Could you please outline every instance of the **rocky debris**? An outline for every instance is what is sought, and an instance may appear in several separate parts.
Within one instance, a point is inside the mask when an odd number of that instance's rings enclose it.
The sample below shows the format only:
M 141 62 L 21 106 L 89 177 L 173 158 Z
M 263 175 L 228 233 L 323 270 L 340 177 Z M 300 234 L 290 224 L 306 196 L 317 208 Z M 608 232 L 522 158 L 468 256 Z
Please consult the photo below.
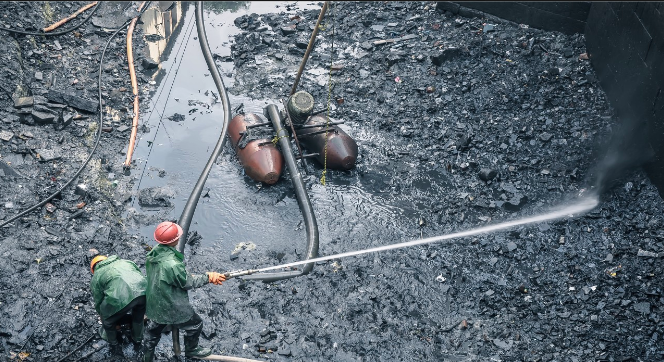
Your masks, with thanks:
M 16 98 L 14 102 L 14 107 L 16 108 L 20 108 L 32 106 L 34 103 L 34 98 L 32 97 L 19 97 L 21 98 Z
M 151 58 L 147 57 L 143 57 L 141 60 L 141 65 L 142 65 L 144 69 L 148 70 L 153 69 L 155 69 L 159 67 L 159 63 L 155 61 Z
M 281 27 L 282 34 L 286 36 L 290 35 L 295 34 L 297 30 L 296 29 L 295 25 L 291 25 L 287 26 Z
M 0 265 L 0 355 L 9 360 L 59 360 L 77 347 L 88 336 L 87 329 L 98 321 L 89 290 L 89 270 L 84 267 L 88 249 L 95 247 L 106 255 L 127 253 L 127 257 L 139 262 L 145 251 L 140 245 L 125 247 L 122 252 L 108 241 L 117 239 L 132 240 L 110 229 L 120 230 L 120 211 L 117 207 L 115 189 L 126 188 L 130 180 L 124 177 L 116 186 L 105 178 L 110 173 L 121 173 L 116 161 L 127 140 L 105 133 L 90 162 L 78 176 L 78 180 L 94 186 L 95 193 L 75 194 L 75 184 L 65 188 L 45 205 L 0 229 L 0 240 L 3 246 Z M 80 167 L 91 151 L 99 125 L 97 117 L 76 112 L 97 113 L 97 74 L 101 50 L 110 34 L 88 22 L 65 36 L 57 37 L 16 36 L 0 44 L 0 81 L 12 94 L 12 98 L 0 96 L 0 223 L 16 215 L 60 189 Z M 36 31 L 75 12 L 82 4 L 71 2 L 32 3 L 28 2 L 4 3 L 0 26 Z M 112 108 L 118 118 L 106 117 L 104 127 L 116 127 L 117 119 L 125 119 L 126 100 L 112 96 L 112 90 L 127 86 L 124 40 L 121 33 L 108 47 L 104 61 L 114 69 L 102 74 L 102 91 L 105 104 Z M 106 7 L 124 9 L 140 5 L 127 3 L 101 3 L 98 13 L 103 15 Z M 39 289 L 24 277 L 31 273 L 44 276 L 45 282 Z M 140 54 L 144 46 L 139 25 L 134 39 L 135 54 Z M 58 30 L 66 30 L 81 22 L 90 10 L 64 25 Z M 149 81 L 139 70 L 137 79 L 142 90 Z M 105 360 L 114 360 L 101 350 L 93 356 Z M 69 256 L 84 262 L 71 264 Z M 70 357 L 80 358 L 82 354 Z
M 2 130 L 1 132 L 0 130 L 0 139 L 4 141 L 10 141 L 14 135 L 14 133 L 9 131 Z
M 431 56 L 431 61 L 434 65 L 439 66 L 443 65 L 444 63 L 453 59 L 457 58 L 462 55 L 461 49 L 452 47 L 443 50 L 443 51 Z
M 168 119 L 174 122 L 181 122 L 185 120 L 185 116 L 181 114 L 177 113 L 176 113 L 171 116 L 168 117 Z
M 489 181 L 494 179 L 497 175 L 497 171 L 493 169 L 487 168 L 483 168 L 479 170 L 478 176 L 479 178 L 484 181 Z
M 50 101 L 62 104 L 66 104 L 74 108 L 88 112 L 93 113 L 97 111 L 99 107 L 99 103 L 96 101 L 91 101 L 80 97 L 73 94 L 62 91 L 54 90 L 49 90 L 46 97 Z
M 637 255 L 637 256 L 642 257 L 650 257 L 654 258 L 656 257 L 660 257 L 661 253 L 658 253 L 650 251 L 639 249 Z
M 36 123 L 41 124 L 53 123 L 57 116 L 56 114 L 50 112 L 44 111 L 39 111 L 35 109 L 31 112 L 32 117 Z
M 173 205 L 170 199 L 174 197 L 175 195 L 174 191 L 168 188 L 164 187 L 151 187 L 139 190 L 139 205 L 146 207 L 169 207 L 173 206 Z
M 312 93 L 322 109 L 328 96 L 327 78 L 330 62 L 344 66 L 332 72 L 331 117 L 346 120 L 345 127 L 357 137 L 360 155 L 355 171 L 326 173 L 333 203 L 314 203 L 322 237 L 327 229 L 330 242 L 321 243 L 321 256 L 417 237 L 428 237 L 540 214 L 579 193 L 595 163 L 594 145 L 601 142 L 615 122 L 589 62 L 568 55 L 585 53 L 582 35 L 568 36 L 528 28 L 489 17 L 467 18 L 434 10 L 439 5 L 419 2 L 340 2 L 334 4 L 336 38 L 323 30 L 299 87 Z M 642 172 L 636 172 L 606 194 L 597 210 L 578 218 L 525 226 L 450 242 L 317 264 L 308 276 L 269 284 L 232 281 L 237 288 L 205 288 L 190 292 L 195 309 L 205 318 L 204 335 L 216 351 L 254 359 L 436 361 L 442 360 L 565 361 L 663 360 L 661 310 L 663 306 L 660 258 L 664 251 L 661 197 Z M 53 213 L 43 208 L 0 230 L 0 353 L 19 361 L 19 352 L 31 353 L 27 360 L 58 360 L 81 344 L 98 321 L 89 290 L 90 273 L 84 260 L 97 252 L 122 255 L 143 267 L 145 253 L 154 243 L 144 231 L 179 210 L 142 205 L 133 188 L 139 175 L 122 171 L 128 119 L 126 68 L 122 36 L 111 43 L 103 73 L 104 100 L 118 117 L 106 117 L 99 149 L 76 183 L 90 185 L 86 192 L 70 186 L 52 200 Z M 59 188 L 86 157 L 98 128 L 96 116 L 76 116 L 70 105 L 47 100 L 48 90 L 59 88 L 85 99 L 95 100 L 97 60 L 108 33 L 90 23 L 55 43 L 47 37 L 21 37 L 0 44 L 5 55 L 0 80 L 14 88 L 19 74 L 44 73 L 42 82 L 26 76 L 23 96 L 34 96 L 33 105 L 15 109 L 13 100 L 0 96 L 0 128 L 15 135 L 0 144 L 0 220 L 6 219 Z M 298 37 L 307 38 L 320 10 L 301 10 L 287 3 L 271 14 L 246 14 L 233 34 L 231 55 L 216 60 L 228 62 L 232 99 L 280 99 L 290 88 L 303 51 L 294 44 Z M 187 263 L 192 272 L 274 265 L 302 259 L 299 240 L 305 233 L 296 216 L 279 226 L 259 222 L 266 211 L 299 215 L 288 179 L 237 202 L 248 212 L 233 214 L 233 228 L 222 218 L 219 224 L 232 242 L 202 239 L 188 246 Z M 41 28 L 46 22 L 42 3 L 8 3 L 0 25 Z M 66 127 L 44 127 L 32 119 L 40 104 L 72 122 Z M 242 249 L 234 259 L 230 248 L 244 239 L 246 232 L 258 235 L 256 250 Z M 56 19 L 70 14 L 79 4 L 49 1 Z M 221 169 L 241 178 L 241 168 L 226 151 Z M 318 186 L 322 166 L 313 163 L 304 182 Z M 117 360 L 101 342 L 99 351 L 87 358 L 94 361 Z M 138 67 L 139 89 L 152 90 L 158 86 Z M 40 162 L 36 155 L 44 150 L 57 151 L 62 157 L 52 162 Z M 215 196 L 204 197 L 192 228 L 201 230 L 206 222 L 195 222 Z M 478 177 L 482 167 L 500 174 L 487 183 Z M 176 100 L 171 111 L 186 115 L 192 107 Z M 460 54 L 433 63 L 448 48 L 460 49 Z M 156 169 L 145 176 L 169 184 L 171 168 L 164 180 Z M 172 357 L 168 343 L 157 347 L 162 358 Z M 233 26 L 210 11 L 209 22 Z M 140 26 L 134 39 L 137 49 L 143 45 Z M 124 359 L 136 359 L 130 347 L 123 349 Z M 128 6 L 112 4 L 102 15 Z M 240 181 L 240 188 L 254 189 L 254 183 Z M 268 243 L 285 238 L 287 247 Z M 188 195 L 188 189 L 177 189 L 176 195 Z M 174 201 L 169 195 L 154 203 Z M 152 103 L 153 93 L 140 102 Z M 15 169 L 27 177 L 9 174 Z M 25 61 L 16 62 L 19 50 Z M 262 100 L 249 105 L 262 108 Z M 135 201 L 143 210 L 132 209 Z
M 61 158 L 61 155 L 57 152 L 53 150 L 49 149 L 40 149 L 42 150 L 37 150 L 39 157 L 40 161 L 47 162 L 57 160 Z
M 334 9 L 345 20 L 334 31 L 347 37 L 333 39 L 321 36 L 306 69 L 329 69 L 330 63 L 343 63 L 343 70 L 332 72 L 332 99 L 345 99 L 331 114 L 353 130 L 373 137 L 359 143 L 361 159 L 349 182 L 359 182 L 365 190 L 388 198 L 410 215 L 431 212 L 424 237 L 539 214 L 580 192 L 594 164 L 594 144 L 607 138 L 611 112 L 586 56 L 579 59 L 570 55 L 585 54 L 583 34 L 568 36 L 537 30 L 473 12 L 477 17 L 461 17 L 465 10 L 444 13 L 427 3 L 392 2 L 383 4 L 342 3 Z M 342 279 L 351 276 L 370 283 L 357 294 L 359 301 L 348 306 L 353 322 L 326 334 L 332 340 L 341 339 L 346 348 L 329 359 L 433 360 L 470 358 L 480 360 L 581 360 L 658 359 L 664 351 L 647 340 L 661 341 L 660 320 L 651 318 L 662 304 L 655 256 L 664 251 L 658 226 L 647 225 L 662 210 L 661 197 L 641 172 L 628 190 L 621 187 L 603 200 L 596 215 L 519 228 L 508 233 L 491 234 L 458 245 L 431 246 L 427 253 L 446 253 L 432 269 L 382 256 L 380 261 L 357 261 L 360 266 L 333 274 L 314 269 L 323 278 L 304 284 L 322 295 L 315 301 L 340 300 L 322 290 L 351 291 L 356 284 Z M 252 30 L 245 29 L 236 36 L 231 50 L 236 72 L 231 93 L 240 97 L 278 98 L 292 86 L 292 68 L 302 57 L 295 45 L 296 37 L 304 38 L 318 11 L 302 10 L 297 28 L 289 15 L 267 14 L 256 17 L 275 29 L 270 44 L 254 45 Z M 386 286 L 368 276 L 387 272 L 388 259 L 414 270 L 401 285 L 422 296 L 444 287 L 440 300 L 418 305 L 404 318 L 417 323 L 421 334 L 407 342 L 422 355 L 414 357 L 390 348 L 388 339 L 359 333 L 383 322 L 383 333 L 405 333 L 390 322 L 392 303 L 408 305 L 403 293 L 397 299 L 376 291 Z M 492 317 L 468 320 L 466 329 L 457 328 L 459 321 L 444 321 L 460 309 L 444 309 L 445 301 L 471 298 L 462 310 Z M 322 103 L 328 96 L 327 82 L 305 71 L 300 86 Z M 265 297 L 259 305 L 270 309 L 281 302 L 247 285 L 248 294 Z M 617 345 L 611 328 L 629 331 L 635 339 Z M 248 349 L 268 350 L 258 337 L 243 339 Z M 289 346 L 294 355 L 308 350 L 306 345 L 279 343 L 279 352 Z M 377 340 L 385 344 L 381 351 L 369 349 L 360 358 L 357 351 Z M 404 251 L 414 260 L 429 260 L 421 250 Z M 255 60 L 281 53 L 279 62 L 264 64 Z M 428 337 L 441 353 L 427 352 Z M 540 302 L 558 306 L 545 313 Z M 426 190 L 427 196 L 418 197 L 413 190 Z M 302 291 L 299 281 L 286 286 Z M 286 74 L 285 78 L 268 77 L 263 74 Z M 400 280 L 396 271 L 385 280 Z M 643 287 L 659 295 L 643 295 Z M 623 267 L 608 273 L 604 271 L 619 264 Z M 294 35 L 302 22 L 306 30 Z M 396 41 L 405 36 L 413 36 L 406 41 Z M 413 225 L 413 216 L 403 223 Z M 478 346 L 466 341 L 478 339 Z M 245 259 L 231 258 L 233 264 Z M 639 329 L 644 322 L 650 330 Z
M 515 194 L 515 195 L 504 203 L 503 206 L 506 210 L 513 211 L 513 212 L 521 210 L 526 204 L 528 202 L 528 198 L 524 195 L 519 194 Z

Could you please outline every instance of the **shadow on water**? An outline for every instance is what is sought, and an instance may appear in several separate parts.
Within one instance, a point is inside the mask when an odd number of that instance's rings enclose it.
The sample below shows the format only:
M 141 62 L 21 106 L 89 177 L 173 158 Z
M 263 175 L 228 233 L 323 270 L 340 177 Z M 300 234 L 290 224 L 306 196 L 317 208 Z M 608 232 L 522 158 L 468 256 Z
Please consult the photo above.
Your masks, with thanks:
M 193 3 L 178 3 L 166 12 L 157 6 L 146 13 L 144 32 L 150 42 L 147 57 L 160 64 L 153 77 L 154 87 L 149 94 L 142 95 L 141 130 L 135 151 L 132 176 L 136 178 L 132 203 L 140 221 L 128 224 L 132 233 L 144 236 L 151 245 L 154 225 L 164 219 L 174 220 L 178 218 L 194 184 L 218 138 L 223 120 L 223 109 L 196 39 Z M 319 226 L 322 253 L 354 249 L 354 242 L 370 240 L 375 243 L 419 235 L 412 217 L 420 214 L 425 204 L 416 201 L 449 186 L 445 174 L 437 170 L 421 170 L 408 166 L 402 177 L 416 176 L 409 180 L 416 192 L 401 196 L 394 186 L 394 162 L 388 159 L 384 164 L 365 166 L 358 164 L 358 170 L 329 173 L 326 187 L 319 184 L 321 165 L 310 167 L 311 174 L 303 174 Z M 260 253 L 286 254 L 289 261 L 302 258 L 306 237 L 301 215 L 287 171 L 275 186 L 259 185 L 246 176 L 228 142 L 223 152 L 209 176 L 190 229 L 200 234 L 202 247 L 210 247 L 225 260 L 239 242 L 254 243 Z M 255 99 L 249 94 L 234 91 L 235 73 L 232 62 L 222 60 L 229 55 L 232 37 L 241 31 L 233 24 L 237 17 L 247 14 L 294 12 L 296 7 L 286 6 L 287 2 L 227 2 L 223 3 L 206 3 L 205 22 L 210 48 L 216 59 L 229 93 L 232 110 L 242 103 L 246 112 L 262 114 L 262 110 L 269 102 L 281 106 L 281 100 Z M 395 142 L 385 136 L 344 125 L 344 129 L 358 141 L 361 157 L 385 159 L 381 145 Z M 168 208 L 152 208 L 139 205 L 138 191 L 151 187 L 162 187 L 172 191 L 172 206 Z M 267 60 L 260 70 L 270 76 L 284 76 L 270 73 L 272 60 Z M 297 3 L 297 9 L 320 9 L 316 3 Z M 299 64 L 291 64 L 295 70 Z

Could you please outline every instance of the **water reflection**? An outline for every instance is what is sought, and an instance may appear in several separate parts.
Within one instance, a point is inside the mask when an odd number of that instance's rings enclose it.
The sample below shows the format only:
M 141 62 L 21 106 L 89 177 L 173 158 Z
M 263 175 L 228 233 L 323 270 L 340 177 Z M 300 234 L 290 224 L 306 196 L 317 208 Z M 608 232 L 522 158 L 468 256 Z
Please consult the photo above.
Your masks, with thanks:
M 240 10 L 244 10 L 249 9 L 250 1 L 215 1 L 213 2 L 204 2 L 204 9 L 209 10 L 217 14 L 227 11 L 229 11 L 232 13 L 238 12 Z
M 141 18 L 146 44 L 145 56 L 157 64 L 168 58 L 171 51 L 184 22 L 184 16 L 188 7 L 182 2 L 173 2 L 164 1 L 160 2 L 154 2 L 144 13 Z M 157 71 L 151 78 L 155 79 L 162 76 L 162 70 L 160 65 Z

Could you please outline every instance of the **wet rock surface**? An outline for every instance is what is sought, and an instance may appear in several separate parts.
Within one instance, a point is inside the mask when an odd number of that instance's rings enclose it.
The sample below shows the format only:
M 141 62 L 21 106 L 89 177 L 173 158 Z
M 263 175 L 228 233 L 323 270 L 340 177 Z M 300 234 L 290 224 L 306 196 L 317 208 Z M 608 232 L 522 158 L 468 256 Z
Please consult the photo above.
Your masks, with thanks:
M 89 289 L 88 251 L 93 247 L 140 262 L 145 252 L 142 245 L 122 235 L 122 191 L 127 187 L 125 179 L 114 182 L 107 177 L 111 173 L 122 175 L 121 159 L 128 137 L 102 132 L 100 144 L 92 159 L 74 183 L 43 207 L 1 229 L 0 291 L 0 360 L 32 361 L 59 360 L 89 338 L 99 326 Z M 0 223 L 33 205 L 62 187 L 82 165 L 94 145 L 99 127 L 97 78 L 101 52 L 110 34 L 89 22 L 66 35 L 50 37 L 13 35 L 1 31 L 4 41 L 0 42 L 0 82 L 8 92 L 0 94 L 0 182 Z M 125 42 L 126 31 L 122 31 L 110 44 L 103 61 L 108 70 L 102 74 L 102 96 L 105 104 L 104 127 L 114 127 L 130 122 L 127 66 Z M 34 32 L 75 12 L 88 2 L 15 2 L 4 4 L 0 26 Z M 99 348 L 105 349 L 90 356 L 95 360 L 122 360 L 108 355 L 105 343 L 92 341 L 71 358 L 76 359 Z M 129 11 L 136 3 L 103 2 L 96 16 L 101 18 L 111 11 Z M 139 53 L 143 46 L 141 30 L 135 30 L 134 50 Z M 66 30 L 82 21 L 90 10 L 57 29 Z M 134 245 L 120 247 L 115 240 L 123 240 Z M 111 97 L 110 92 L 124 87 L 118 96 Z M 80 192 L 76 184 L 87 185 L 86 191 Z M 139 86 L 148 82 L 139 73 Z M 126 356 L 136 355 L 130 350 Z
M 430 236 L 539 212 L 576 194 L 584 188 L 597 156 L 597 145 L 605 141 L 615 120 L 588 62 L 577 57 L 585 52 L 583 35 L 570 36 L 528 28 L 494 18 L 465 18 L 434 11 L 434 4 L 417 2 L 365 3 L 336 3 L 307 65 L 300 88 L 313 94 L 318 108 L 325 108 L 328 97 L 327 72 L 332 66 L 332 118 L 345 120 L 359 138 L 360 158 L 350 177 L 396 204 L 416 205 L 413 212 L 426 214 Z M 278 354 L 286 347 L 291 359 L 304 360 L 314 355 L 323 360 L 506 360 L 517 361 L 660 359 L 663 322 L 651 303 L 662 305 L 661 263 L 642 264 L 638 259 L 640 243 L 661 251 L 661 198 L 641 172 L 618 181 L 639 184 L 640 191 L 619 189 L 604 197 L 599 208 L 585 217 L 517 229 L 509 233 L 483 236 L 450 245 L 440 245 L 319 265 L 309 277 L 272 286 L 282 293 L 266 294 L 266 286 L 251 284 L 241 287 L 242 296 L 261 313 L 261 320 L 276 332 L 295 325 L 305 332 L 277 338 Z M 269 14 L 235 23 L 255 24 L 236 36 L 231 52 L 236 67 L 235 84 L 230 92 L 260 98 L 284 99 L 290 89 L 302 55 L 296 48 L 318 18 L 318 9 L 290 14 Z M 325 254 L 360 249 L 369 245 L 342 243 L 324 246 Z M 232 314 L 230 323 L 240 327 L 224 330 L 241 335 L 248 313 Z M 268 338 L 248 338 L 248 346 L 268 348 Z M 418 188 L 427 191 L 428 198 L 418 198 Z
M 578 219 L 550 222 L 451 242 L 319 263 L 309 276 L 270 284 L 229 281 L 221 287 L 208 286 L 190 293 L 195 308 L 205 320 L 202 343 L 221 354 L 285 361 L 443 361 L 612 361 L 664 359 L 663 230 L 662 199 L 640 170 L 617 181 L 622 185 L 605 194 L 598 209 Z M 452 232 L 539 213 L 580 192 L 598 156 L 595 152 L 616 122 L 587 60 L 577 59 L 585 51 L 581 35 L 570 36 L 530 29 L 494 18 L 465 18 L 435 11 L 435 2 L 335 2 L 299 86 L 313 95 L 318 109 L 326 106 L 329 66 L 334 63 L 331 118 L 345 120 L 360 148 L 357 169 L 346 172 L 328 171 L 332 186 L 355 185 L 406 211 L 397 218 L 386 212 L 386 230 L 365 230 L 362 220 L 340 225 L 335 234 L 321 234 L 321 256 Z M 4 359 L 17 360 L 58 360 L 84 342 L 99 326 L 89 290 L 89 258 L 99 252 L 133 260 L 142 268 L 151 240 L 130 235 L 126 229 L 153 226 L 162 219 L 131 208 L 133 179 L 122 171 L 128 132 L 115 132 L 131 125 L 131 95 L 124 45 L 125 32 L 121 32 L 107 50 L 102 79 L 105 118 L 100 147 L 79 178 L 46 206 L 0 230 L 0 352 Z M 92 148 L 98 128 L 97 71 L 108 28 L 121 25 L 137 4 L 110 2 L 88 24 L 60 38 L 3 35 L 0 80 L 12 97 L 0 92 L 0 223 L 54 192 L 76 172 Z M 234 24 L 242 30 L 232 43 L 233 94 L 278 101 L 288 94 L 319 10 L 239 16 Z M 214 247 L 192 242 L 186 262 L 193 271 L 267 266 L 303 258 L 242 246 L 232 255 L 218 255 Z M 84 3 L 71 2 L 25 3 L 4 4 L 8 15 L 0 25 L 34 31 L 77 10 Z M 120 354 L 111 354 L 104 342 L 94 341 L 78 352 L 92 361 L 133 360 L 138 355 L 127 343 Z M 143 190 L 146 202 L 169 207 L 169 190 Z M 160 358 L 173 356 L 165 335 L 157 352 Z M 150 90 L 150 78 L 138 67 L 139 86 Z M 134 35 L 135 54 L 144 46 L 139 28 Z M 150 61 L 138 63 L 144 68 L 155 68 Z M 395 228 L 407 231 L 401 235 L 389 233 Z

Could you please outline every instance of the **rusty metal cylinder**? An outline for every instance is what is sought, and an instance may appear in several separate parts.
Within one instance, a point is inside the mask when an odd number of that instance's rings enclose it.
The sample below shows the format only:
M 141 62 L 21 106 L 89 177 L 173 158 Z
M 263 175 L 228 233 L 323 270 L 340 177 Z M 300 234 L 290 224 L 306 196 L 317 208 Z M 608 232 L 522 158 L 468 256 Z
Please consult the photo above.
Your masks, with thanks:
M 314 104 L 314 100 L 311 94 L 304 91 L 298 91 L 289 98 L 287 104 L 288 109 L 292 122 L 296 125 L 300 125 L 306 122 L 308 117 L 310 116 L 313 110 Z
M 247 134 L 248 126 L 266 122 L 259 116 L 252 113 L 246 114 L 239 114 L 234 117 L 229 124 L 228 133 L 237 155 L 247 175 L 254 180 L 268 184 L 273 184 L 277 182 L 281 174 L 284 162 L 283 156 L 270 139 L 264 138 L 252 140 L 246 143 L 243 137 L 243 133 Z
M 327 138 L 327 167 L 331 169 L 344 170 L 349 170 L 355 167 L 358 153 L 358 147 L 355 141 L 338 126 L 333 125 L 328 127 Z M 299 139 L 299 140 L 307 150 L 313 153 L 318 153 L 316 158 L 323 166 L 325 163 L 325 146 L 326 148 L 325 133 L 326 125 L 329 120 L 325 115 L 314 115 L 304 125 L 308 127 L 296 131 Z

